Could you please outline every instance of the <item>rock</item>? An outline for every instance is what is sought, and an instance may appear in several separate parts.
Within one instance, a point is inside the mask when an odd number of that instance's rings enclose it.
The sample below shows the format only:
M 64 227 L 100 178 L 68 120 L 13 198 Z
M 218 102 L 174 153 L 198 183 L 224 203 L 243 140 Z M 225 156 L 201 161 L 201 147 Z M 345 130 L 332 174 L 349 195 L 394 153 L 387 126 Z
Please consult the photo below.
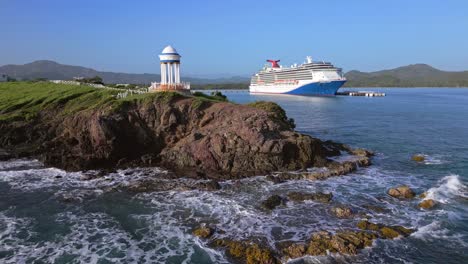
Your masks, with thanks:
M 426 192 L 422 192 L 424 193 L 421 193 L 418 197 L 422 199 L 426 198 L 428 193 Z
M 332 193 L 324 193 L 320 192 L 314 193 L 307 193 L 295 192 L 291 192 L 287 194 L 288 199 L 297 202 L 301 202 L 307 200 L 319 201 L 320 202 L 326 203 L 330 202 L 333 196 Z
M 406 228 L 402 226 L 387 226 L 385 225 L 372 223 L 366 220 L 365 220 L 358 222 L 357 227 L 363 230 L 367 230 L 376 231 L 379 233 L 379 237 L 385 239 L 393 239 L 400 236 L 404 236 L 404 237 L 408 236 L 416 230 Z
M 328 166 L 328 156 L 341 154 L 338 148 L 343 148 L 340 143 L 327 144 L 316 138 L 295 132 L 290 119 L 286 117 L 284 110 L 275 103 L 256 103 L 249 106 L 224 102 L 204 101 L 203 107 L 194 107 L 200 99 L 169 92 L 146 94 L 144 99 L 125 101 L 119 100 L 111 96 L 102 99 L 103 104 L 96 104 L 84 111 L 65 111 L 68 105 L 87 105 L 82 96 L 70 98 L 68 103 L 43 108 L 30 120 L 5 121 L 0 124 L 0 148 L 11 149 L 23 155 L 35 155 L 46 165 L 72 171 L 150 166 L 160 166 L 173 169 L 179 176 L 203 179 L 234 179 L 256 175 L 265 175 L 278 171 L 290 171 L 303 170 L 307 168 Z M 331 175 L 338 175 L 356 169 L 357 163 L 366 164 L 366 160 L 339 165 L 333 165 Z
M 339 218 L 348 218 L 352 216 L 353 216 L 353 212 L 351 208 L 350 207 L 342 206 L 336 206 L 331 209 L 331 211 L 332 213 Z
M 220 190 L 221 188 L 221 186 L 217 180 L 209 180 L 211 181 L 202 182 L 198 182 L 193 186 L 195 189 L 207 191 L 213 191 Z
M 387 193 L 391 196 L 397 198 L 404 199 L 402 198 L 407 199 L 414 198 L 415 196 L 415 192 L 409 187 L 405 185 L 400 185 L 402 186 L 397 186 L 399 187 L 389 189 Z
M 251 241 L 236 241 L 225 239 L 218 239 L 210 243 L 216 247 L 222 247 L 226 248 L 227 255 L 248 264 L 279 264 L 280 262 L 275 256 L 272 250 L 266 247 L 261 246 L 258 244 Z
M 201 225 L 200 227 L 196 228 L 193 232 L 194 235 L 201 238 L 206 238 L 204 239 L 211 237 L 213 235 L 214 231 L 213 229 L 205 225 Z
M 305 255 L 307 248 L 306 243 L 288 242 L 278 246 L 280 249 L 281 247 L 281 252 L 288 258 L 293 259 L 302 257 Z
M 361 231 L 362 232 L 346 231 L 339 232 L 333 235 L 324 231 L 313 234 L 310 240 L 307 250 L 307 254 L 312 255 L 325 255 L 329 252 L 333 253 L 336 252 L 343 254 L 353 255 L 357 254 L 358 250 L 372 245 L 372 241 L 378 237 L 373 233 Z
M 380 206 L 367 204 L 368 205 L 363 205 L 364 208 L 371 210 L 377 213 L 384 213 L 389 212 L 389 210 Z
M 432 199 L 426 199 L 424 200 L 418 204 L 418 207 L 424 209 L 429 209 L 433 208 L 436 204 L 436 203 L 437 202 Z
M 410 158 L 414 161 L 419 162 L 423 162 L 425 160 L 425 156 L 421 154 L 417 154 L 415 155 L 414 155 Z
M 375 154 L 371 151 L 365 149 L 360 148 L 354 149 L 349 152 L 354 155 L 366 157 L 370 157 L 374 155 Z
M 261 203 L 262 207 L 266 208 L 264 209 L 272 210 L 276 208 L 276 207 L 284 204 L 284 200 L 281 196 L 277 195 L 272 195 Z
M 266 175 L 266 180 L 273 182 L 275 184 L 277 184 L 285 182 L 282 178 L 278 177 L 279 176 L 268 175 L 267 177 Z

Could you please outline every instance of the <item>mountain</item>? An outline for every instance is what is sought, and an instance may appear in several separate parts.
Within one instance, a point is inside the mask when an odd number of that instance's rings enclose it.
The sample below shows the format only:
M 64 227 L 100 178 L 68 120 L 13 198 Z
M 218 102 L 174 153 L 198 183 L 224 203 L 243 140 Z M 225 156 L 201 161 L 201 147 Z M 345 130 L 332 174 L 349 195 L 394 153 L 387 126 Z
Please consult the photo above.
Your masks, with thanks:
M 413 64 L 407 66 L 399 67 L 394 69 L 371 72 L 362 72 L 354 70 L 346 73 L 345 75 L 348 80 L 344 87 L 468 87 L 468 71 L 456 72 L 443 71 L 432 67 L 426 64 Z
M 0 67 L 0 74 L 5 74 L 16 79 L 30 79 L 45 78 L 51 80 L 70 80 L 74 77 L 85 77 L 87 78 L 97 76 L 103 78 L 104 83 L 123 83 L 146 84 L 160 80 L 160 74 L 147 74 L 149 73 L 137 74 L 121 73 L 97 71 L 93 69 L 78 66 L 64 65 L 53 61 L 45 60 L 34 61 L 34 62 L 22 65 L 6 65 Z M 199 78 L 189 78 L 191 77 L 181 78 L 185 81 L 195 84 L 225 83 L 242 82 L 248 82 L 249 78 L 237 77 L 238 76 L 230 78 L 209 79 Z

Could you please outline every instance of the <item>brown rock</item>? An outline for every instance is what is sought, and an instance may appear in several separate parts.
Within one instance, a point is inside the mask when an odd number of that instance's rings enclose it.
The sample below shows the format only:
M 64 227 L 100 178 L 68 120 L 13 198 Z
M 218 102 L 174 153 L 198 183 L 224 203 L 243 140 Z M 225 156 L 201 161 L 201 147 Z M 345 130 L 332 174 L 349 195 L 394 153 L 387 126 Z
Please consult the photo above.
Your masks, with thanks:
M 326 203 L 330 202 L 333 196 L 332 193 L 324 193 L 320 192 L 314 193 L 307 193 L 295 192 L 291 192 L 287 194 L 288 199 L 289 199 L 296 202 L 301 202 L 306 200 L 310 200 L 322 202 Z
M 415 196 L 415 192 L 409 187 L 405 185 L 400 185 L 402 186 L 397 186 L 399 187 L 389 189 L 387 193 L 391 196 L 397 198 L 404 199 L 402 198 L 407 199 L 414 198 Z
M 433 208 L 436 204 L 436 203 L 437 202 L 432 199 L 426 199 L 424 200 L 418 204 L 418 208 L 419 207 L 423 209 L 429 209 Z
M 205 225 L 201 225 L 200 227 L 196 228 L 193 232 L 194 235 L 201 238 L 208 238 L 212 236 L 214 232 L 215 231 L 211 228 Z
M 384 239 L 391 239 L 395 238 L 399 236 L 404 236 L 404 237 L 408 236 L 416 230 L 406 228 L 402 226 L 384 226 L 386 225 L 372 223 L 366 220 L 358 222 L 357 227 L 361 229 L 366 230 L 376 231 L 378 232 L 380 237 Z
M 229 256 L 242 261 L 243 263 L 252 264 L 280 264 L 279 260 L 274 255 L 273 251 L 266 247 L 263 247 L 256 243 L 249 241 L 236 241 L 225 239 L 219 239 L 212 242 L 213 245 L 219 247 L 225 247 Z
M 339 218 L 348 218 L 352 216 L 353 214 L 353 212 L 351 208 L 350 207 L 342 206 L 336 206 L 331 209 L 331 211 L 332 213 Z
M 410 158 L 414 161 L 419 162 L 423 162 L 425 160 L 425 156 L 420 154 L 415 154 L 417 155 L 414 155 Z
M 272 210 L 276 208 L 276 207 L 284 204 L 284 200 L 281 196 L 277 195 L 272 195 L 261 203 L 262 207 L 266 208 L 264 209 Z

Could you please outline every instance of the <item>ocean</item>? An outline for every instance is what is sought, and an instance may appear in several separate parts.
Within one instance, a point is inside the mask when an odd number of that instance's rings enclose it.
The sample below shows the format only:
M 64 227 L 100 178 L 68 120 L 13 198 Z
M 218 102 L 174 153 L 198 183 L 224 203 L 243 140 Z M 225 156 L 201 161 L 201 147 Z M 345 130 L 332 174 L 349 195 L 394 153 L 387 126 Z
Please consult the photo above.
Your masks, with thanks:
M 198 191 L 141 193 L 137 194 L 108 190 L 114 186 L 127 184 L 133 178 L 146 177 L 148 170 L 158 172 L 162 168 L 152 168 L 119 170 L 92 180 L 83 180 L 81 172 L 69 173 L 59 169 L 46 167 L 37 160 L 23 159 L 0 162 L 0 263 L 231 263 L 224 253 L 207 245 L 205 241 L 192 235 L 192 230 L 201 223 L 207 223 L 225 231 L 222 236 L 240 240 L 254 237 L 261 238 L 273 248 L 277 242 L 288 240 L 306 240 L 312 232 L 322 230 L 333 231 L 353 229 L 361 218 L 339 219 L 330 214 L 330 206 L 340 204 L 349 206 L 358 213 L 370 215 L 373 222 L 391 225 L 397 224 L 417 229 L 410 237 L 391 240 L 376 240 L 372 247 L 364 249 L 355 256 L 346 256 L 337 254 L 299 259 L 291 263 L 468 263 L 468 89 L 446 88 L 370 88 L 366 90 L 386 92 L 387 97 L 312 97 L 277 95 L 251 95 L 244 91 L 223 91 L 231 101 L 242 104 L 259 100 L 274 101 L 281 105 L 295 121 L 297 131 L 325 140 L 332 140 L 375 151 L 372 166 L 359 169 L 354 173 L 321 181 L 292 181 L 274 184 L 261 175 L 238 182 L 221 182 L 222 190 L 212 192 Z M 269 213 L 262 209 L 259 202 L 273 194 L 284 195 L 291 191 L 316 192 L 333 192 L 332 204 L 311 202 L 297 203 L 289 202 Z M 433 210 L 421 210 L 416 206 L 421 199 L 397 200 L 385 194 L 388 189 L 402 184 L 410 185 L 418 194 L 427 191 L 430 197 L 438 202 Z M 426 158 L 423 163 L 410 160 L 413 154 L 422 154 Z M 376 212 L 368 209 L 370 205 L 383 207 L 385 212 Z

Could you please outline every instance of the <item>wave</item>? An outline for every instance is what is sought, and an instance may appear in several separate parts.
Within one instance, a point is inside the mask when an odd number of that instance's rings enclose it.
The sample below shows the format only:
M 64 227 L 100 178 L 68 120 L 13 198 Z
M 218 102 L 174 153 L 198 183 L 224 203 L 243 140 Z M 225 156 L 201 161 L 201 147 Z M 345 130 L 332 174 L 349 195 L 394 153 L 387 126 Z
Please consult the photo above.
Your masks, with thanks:
M 425 199 L 432 199 L 439 202 L 444 204 L 449 203 L 452 199 L 457 197 L 468 198 L 468 190 L 466 186 L 461 182 L 459 175 L 452 174 L 454 175 L 449 175 L 444 177 L 438 182 L 439 186 L 428 189 Z

